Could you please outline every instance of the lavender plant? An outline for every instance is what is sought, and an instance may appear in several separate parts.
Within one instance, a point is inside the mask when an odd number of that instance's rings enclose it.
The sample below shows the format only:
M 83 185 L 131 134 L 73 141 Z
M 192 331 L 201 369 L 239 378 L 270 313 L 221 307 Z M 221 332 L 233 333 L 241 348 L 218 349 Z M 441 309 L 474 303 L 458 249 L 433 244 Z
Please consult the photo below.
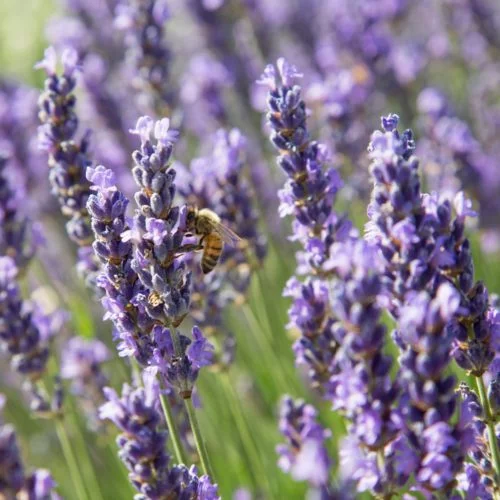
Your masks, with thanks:
M 45 469 L 37 469 L 30 473 L 26 472 L 19 448 L 15 429 L 12 425 L 5 423 L 2 415 L 0 422 L 0 453 L 1 457 L 0 488 L 0 494 L 6 498 L 28 498 L 36 500 L 47 500 L 56 497 L 54 490 L 56 485 L 49 471 Z M 0 410 L 3 414 L 6 399 L 3 393 L 0 397 Z
M 85 340 L 80 337 L 73 337 L 67 342 L 63 348 L 64 356 L 61 361 L 61 378 L 71 380 L 72 392 L 76 396 L 88 423 L 88 427 L 94 430 L 99 430 L 98 408 L 104 401 L 104 396 L 103 389 L 108 383 L 108 379 L 102 368 L 102 364 L 110 359 L 110 354 L 104 343 L 98 340 Z
M 313 384 L 326 392 L 330 375 L 329 366 L 336 353 L 338 345 L 332 334 L 332 316 L 328 304 L 328 287 L 325 280 L 332 270 L 329 260 L 331 244 L 335 241 L 342 241 L 350 238 L 351 222 L 334 212 L 333 205 L 336 194 L 342 183 L 336 170 L 328 165 L 328 152 L 324 146 L 310 139 L 306 124 L 306 108 L 301 96 L 301 88 L 293 83 L 302 75 L 284 59 L 279 59 L 277 64 L 278 74 L 273 65 L 267 66 L 260 82 L 269 86 L 267 119 L 271 129 L 271 142 L 279 153 L 277 162 L 289 177 L 285 185 L 279 193 L 281 216 L 293 214 L 295 218 L 293 225 L 293 239 L 301 243 L 305 251 L 297 253 L 299 274 L 309 275 L 303 283 L 294 277 L 289 281 L 284 293 L 294 299 L 289 312 L 290 324 L 299 330 L 301 336 L 294 346 L 297 363 L 306 365 Z
M 7 0 L 7 23 L 0 23 L 0 36 L 11 42 L 20 32 L 27 39 L 0 53 L 0 148 L 9 159 L 0 163 L 0 374 L 8 400 L 6 419 L 14 419 L 24 457 L 34 465 L 49 461 L 62 495 L 79 500 L 113 498 L 211 499 L 216 498 L 362 498 L 496 499 L 500 497 L 500 319 L 496 265 L 498 185 L 494 166 L 499 157 L 498 39 L 500 12 L 494 0 L 452 0 L 444 2 L 363 1 L 155 0 L 61 1 L 60 16 L 47 23 L 46 36 L 63 54 L 61 72 L 52 48 L 39 65 L 48 73 L 39 105 L 40 128 L 38 142 L 33 132 L 36 90 L 11 78 L 31 56 L 23 52 L 42 16 L 32 16 L 19 28 L 3 32 L 13 18 Z M 0 474 L 0 497 L 51 498 L 53 482 L 45 473 L 25 473 L 10 427 Z M 199 263 L 209 241 L 193 220 L 194 208 L 210 210 L 243 241 L 225 246 L 215 267 L 204 275 Z M 62 242 L 59 211 L 48 200 L 47 177 L 78 251 L 78 267 L 94 289 L 93 301 L 67 280 L 68 265 L 74 257 Z M 51 428 L 29 420 L 16 400 L 18 381 L 23 380 L 35 416 L 52 417 L 67 467 L 58 459 Z M 71 313 L 72 338 L 50 312 L 53 298 L 48 279 Z M 399 117 L 386 112 L 394 110 L 423 137 L 398 131 Z M 261 138 L 264 109 L 266 129 L 279 169 Z M 62 406 L 63 378 L 73 394 Z M 265 62 L 279 60 L 266 68 L 258 86 L 254 84 Z M 372 186 L 364 235 L 355 228 L 361 227 Z M 51 353 L 60 346 L 60 370 Z M 32 151 L 37 141 L 48 159 Z M 382 129 L 369 136 L 382 114 Z M 290 216 L 291 229 L 276 218 Z M 38 221 L 43 223 L 45 240 L 39 236 Z M 109 356 L 113 341 L 120 356 Z M 109 442 L 118 427 L 117 445 Z
M 170 458 L 165 451 L 165 444 L 168 434 L 160 429 L 161 415 L 159 408 L 159 387 L 154 372 L 146 372 L 144 376 L 144 387 L 134 389 L 128 385 L 124 385 L 121 398 L 110 388 L 106 389 L 107 402 L 101 407 L 100 417 L 112 420 L 123 433 L 117 437 L 117 443 L 120 449 L 119 455 L 129 471 L 129 478 L 139 493 L 136 498 L 173 498 L 186 499 L 196 498 L 210 500 L 218 500 L 217 486 L 212 484 L 208 475 L 198 476 L 195 466 L 188 469 L 184 464 L 169 466 Z
M 169 115 L 173 102 L 173 95 L 169 81 L 170 61 L 171 56 L 169 49 L 164 40 L 164 25 L 169 16 L 168 5 L 164 0 L 152 0 L 147 2 L 134 0 L 117 4 L 115 22 L 117 27 L 126 31 L 125 42 L 127 49 L 127 56 L 133 69 L 130 73 L 134 75 L 134 84 L 139 92 L 139 109 L 146 113 L 156 112 L 158 116 Z
M 97 266 L 91 250 L 92 234 L 89 215 L 87 211 L 86 204 L 89 194 L 89 184 L 85 177 L 85 170 L 91 163 L 88 154 L 89 140 L 88 133 L 78 142 L 74 139 L 78 128 L 78 118 L 74 110 L 76 101 L 73 91 L 76 85 L 77 55 L 75 51 L 68 49 L 62 54 L 63 74 L 59 77 L 56 72 L 57 58 L 55 49 L 49 47 L 45 53 L 45 58 L 35 67 L 44 69 L 48 77 L 45 83 L 45 90 L 39 101 L 40 110 L 39 115 L 42 124 L 39 129 L 39 147 L 48 153 L 51 182 L 53 193 L 57 198 L 62 212 L 69 220 L 66 227 L 69 238 L 77 244 L 79 255 L 79 270 L 92 285 Z
M 217 336 L 221 344 L 220 352 L 216 353 L 219 368 L 226 368 L 233 360 L 235 346 L 233 336 L 225 332 L 222 317 L 224 310 L 232 304 L 243 304 L 246 299 L 245 294 L 250 284 L 252 273 L 261 266 L 266 253 L 266 242 L 258 227 L 257 209 L 254 205 L 254 193 L 244 174 L 247 161 L 247 148 L 246 139 L 237 128 L 229 131 L 220 129 L 213 138 L 213 150 L 209 156 L 192 160 L 189 170 L 182 168 L 179 183 L 179 192 L 190 205 L 210 209 L 220 217 L 222 222 L 242 238 L 238 248 L 225 245 L 216 269 L 208 274 L 202 273 L 199 263 L 195 258 L 192 263 L 193 289 L 190 313 L 195 321 L 208 333 Z
M 450 492 L 463 466 L 465 454 L 470 446 L 468 426 L 463 421 L 451 422 L 456 407 L 455 378 L 446 375 L 445 369 L 452 360 L 452 344 L 456 341 L 455 356 L 459 364 L 474 373 L 471 357 L 484 368 L 475 374 L 481 377 L 494 356 L 490 346 L 492 323 L 482 319 L 483 335 L 480 342 L 473 329 L 457 335 L 465 318 L 474 313 L 473 269 L 468 242 L 464 236 L 464 220 L 474 214 L 461 193 L 455 197 L 456 218 L 452 221 L 451 204 L 431 196 L 423 197 L 420 192 L 417 161 L 412 155 L 414 144 L 410 130 L 400 136 L 396 129 L 398 118 L 392 115 L 383 119 L 384 133 L 375 133 L 369 148 L 376 187 L 370 204 L 369 248 L 351 233 L 339 241 L 332 237 L 325 243 L 321 239 L 312 246 L 310 240 L 332 226 L 318 224 L 319 217 L 310 217 L 315 223 L 305 234 L 299 232 L 296 238 L 303 242 L 306 252 L 298 254 L 300 271 L 311 274 L 305 285 L 294 277 L 286 291 L 295 301 L 290 311 L 291 319 L 305 334 L 295 349 L 299 364 L 309 364 L 313 382 L 352 423 L 343 464 L 357 483 L 358 491 L 368 490 L 390 497 L 414 475 L 419 490 Z M 298 113 L 296 109 L 305 109 L 298 86 L 289 79 L 298 73 L 282 59 L 278 61 L 279 81 L 272 66 L 267 68 L 262 80 L 270 85 L 268 120 L 272 128 L 271 140 L 281 153 L 278 160 L 290 176 L 285 193 L 281 192 L 282 206 L 296 216 L 295 229 L 308 223 L 303 210 L 316 208 L 318 194 L 309 182 L 311 169 L 320 179 L 325 172 L 310 162 L 300 171 L 298 167 L 309 146 L 304 112 Z M 398 383 L 390 379 L 391 359 L 383 356 L 384 328 L 379 324 L 380 310 L 379 300 L 386 305 L 399 323 L 394 338 L 401 350 Z M 490 453 L 494 460 L 498 453 L 493 420 L 490 424 Z M 477 284 L 481 299 L 480 315 L 490 310 L 483 284 Z M 326 310 L 330 320 L 323 324 Z M 316 350 L 311 338 L 321 347 Z M 377 246 L 383 259 L 377 257 Z

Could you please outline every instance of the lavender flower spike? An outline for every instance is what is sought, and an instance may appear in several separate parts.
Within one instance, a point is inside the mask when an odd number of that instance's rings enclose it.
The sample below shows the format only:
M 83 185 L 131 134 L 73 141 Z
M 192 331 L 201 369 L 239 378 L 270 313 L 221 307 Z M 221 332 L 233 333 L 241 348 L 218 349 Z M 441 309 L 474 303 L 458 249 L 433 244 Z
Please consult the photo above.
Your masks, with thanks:
M 169 115 L 173 102 L 173 96 L 169 76 L 171 60 L 171 54 L 164 40 L 164 24 L 170 16 L 166 0 L 133 0 L 118 5 L 115 25 L 126 32 L 127 55 L 131 65 L 131 70 L 135 73 L 134 82 L 140 93 L 139 100 L 140 108 L 149 113 L 155 112 L 158 116 Z
M 333 210 L 336 194 L 343 183 L 334 167 L 329 167 L 330 157 L 325 146 L 310 139 L 306 121 L 306 106 L 301 97 L 301 87 L 295 84 L 296 79 L 302 76 L 295 67 L 282 58 L 277 61 L 277 73 L 273 65 L 268 65 L 258 83 L 269 85 L 267 122 L 271 130 L 270 140 L 279 153 L 277 162 L 288 177 L 285 187 L 279 192 L 281 216 L 293 214 L 296 220 L 293 227 L 295 239 L 301 242 L 306 251 L 301 257 L 301 262 L 304 272 L 313 270 L 319 274 L 328 273 L 328 269 L 321 269 L 328 257 L 328 249 L 333 241 L 342 240 L 348 237 L 352 223 L 337 215 Z
M 10 256 L 14 261 L 19 271 L 23 271 L 27 266 L 33 257 L 35 250 L 35 245 L 33 231 L 29 219 L 22 214 L 20 210 L 20 202 L 16 197 L 15 193 L 10 185 L 6 175 L 7 159 L 0 153 L 0 255 Z
M 198 477 L 194 467 L 188 469 L 183 463 L 169 468 L 170 458 L 164 450 L 168 432 L 160 430 L 162 419 L 158 406 L 159 396 L 159 389 L 154 370 L 145 370 L 144 375 L 144 387 L 135 389 L 125 384 L 120 398 L 113 389 L 105 388 L 105 395 L 108 400 L 101 408 L 100 413 L 101 419 L 110 419 L 122 432 L 117 439 L 120 458 L 128 469 L 130 480 L 139 493 L 136 499 L 161 499 L 176 498 L 184 500 L 195 498 L 214 500 L 219 498 L 216 485 L 212 485 L 208 476 Z
M 50 473 L 44 469 L 40 469 L 36 470 L 30 474 L 26 474 L 17 441 L 16 433 L 14 427 L 0 420 L 0 496 L 7 499 L 14 498 L 27 498 L 34 500 L 49 500 L 56 497 L 52 495 L 55 484 Z M 0 412 L 2 412 L 5 404 L 5 396 L 0 395 Z
M 97 408 L 104 402 L 103 393 L 103 388 L 107 385 L 108 380 L 102 369 L 102 364 L 109 359 L 110 354 L 106 346 L 100 341 L 96 339 L 90 340 L 84 339 L 80 337 L 73 337 L 68 341 L 64 347 L 64 355 L 61 360 L 61 378 L 71 380 L 72 384 L 72 392 L 78 397 L 78 401 L 87 419 L 88 425 L 92 430 L 97 430 L 99 425 L 99 421 L 97 417 Z
M 460 194 L 455 200 L 456 218 L 452 219 L 452 206 L 448 200 L 441 201 L 435 196 L 421 195 L 418 168 L 418 161 L 412 154 L 414 146 L 411 130 L 400 134 L 397 130 L 398 116 L 390 115 L 382 119 L 383 131 L 373 133 L 369 149 L 372 160 L 371 171 L 375 183 L 368 212 L 370 219 L 367 237 L 377 245 L 384 260 L 385 302 L 399 323 L 394 338 L 401 351 L 400 359 L 402 391 L 401 410 L 408 427 L 406 432 L 414 446 L 419 463 L 415 473 L 418 488 L 424 491 L 451 491 L 456 475 L 462 468 L 467 445 L 463 428 L 451 421 L 458 399 L 453 391 L 455 379 L 445 373 L 450 362 L 453 343 L 467 340 L 458 321 L 469 310 L 468 297 L 473 281 L 473 270 L 468 242 L 464 241 L 464 219 L 473 212 Z M 477 306 L 485 303 L 479 299 Z
M 21 296 L 19 286 L 16 280 L 18 271 L 12 258 L 4 256 L 0 258 L 0 342 L 5 350 L 12 356 L 11 361 L 13 368 L 33 382 L 39 379 L 45 371 L 49 355 L 48 347 L 43 343 L 37 327 L 32 318 L 32 314 L 27 303 L 24 302 Z
M 115 187 L 114 173 L 102 166 L 87 168 L 87 178 L 93 184 L 91 188 L 96 193 L 90 195 L 87 204 L 95 237 L 93 248 L 97 257 L 101 262 L 101 270 L 97 279 L 97 285 L 106 293 L 101 302 L 106 310 L 105 319 L 111 319 L 115 329 L 115 337 L 119 340 L 118 349 L 120 356 L 134 356 L 144 367 L 148 364 L 153 352 L 152 343 L 149 334 L 152 327 L 152 321 L 141 305 L 141 298 L 148 295 L 147 289 L 143 286 L 132 268 L 133 249 L 131 241 L 124 241 L 122 235 L 130 229 L 124 216 L 129 200 Z
M 292 276 L 283 294 L 293 298 L 293 303 L 289 311 L 290 325 L 300 331 L 300 337 L 294 346 L 297 362 L 307 366 L 313 386 L 326 394 L 330 375 L 330 367 L 338 346 L 332 331 L 332 316 L 329 306 L 328 286 L 325 279 L 335 273 L 329 262 L 331 245 L 336 241 L 345 241 L 354 235 L 351 222 L 334 211 L 335 198 L 342 182 L 336 170 L 330 166 L 330 157 L 324 145 L 310 139 L 307 127 L 305 103 L 301 96 L 301 87 L 294 82 L 302 76 L 296 68 L 281 58 L 277 64 L 277 70 L 271 65 L 267 66 L 259 82 L 269 86 L 267 122 L 271 130 L 271 142 L 278 151 L 277 162 L 289 178 L 280 193 L 280 215 L 294 215 L 292 239 L 300 242 L 304 250 L 297 253 L 298 274 L 309 275 L 304 283 Z
M 93 258 L 90 246 L 93 239 L 89 215 L 87 211 L 86 204 L 90 191 L 90 186 L 85 176 L 86 169 L 91 163 L 88 155 L 89 137 L 88 131 L 78 143 L 75 138 L 79 122 L 75 109 L 76 100 L 73 92 L 76 86 L 77 63 L 78 57 L 74 50 L 66 49 L 61 56 L 63 71 L 61 75 L 56 74 L 57 56 L 55 50 L 50 46 L 45 52 L 45 58 L 35 66 L 46 70 L 47 76 L 44 91 L 39 98 L 39 116 L 41 123 L 39 130 L 39 147 L 48 153 L 49 175 L 53 193 L 57 198 L 62 212 L 69 220 L 66 227 L 69 238 L 79 246 L 79 269 L 91 285 L 98 265 Z
M 281 432 L 287 441 L 287 445 L 278 445 L 277 450 L 280 456 L 278 463 L 281 469 L 290 474 L 297 480 L 306 480 L 314 487 L 327 490 L 329 482 L 329 476 L 332 463 L 325 446 L 325 442 L 330 436 L 330 432 L 322 427 L 317 421 L 317 412 L 311 405 L 307 405 L 302 401 L 293 401 L 290 397 L 286 397 L 281 401 L 279 426 Z
M 167 118 L 156 122 L 147 116 L 139 118 L 135 129 L 130 132 L 141 136 L 141 147 L 132 154 L 135 164 L 132 172 L 139 189 L 135 195 L 137 207 L 132 230 L 123 235 L 125 239 L 135 242 L 134 258 L 131 265 L 143 284 L 150 292 L 143 304 L 148 314 L 163 325 L 176 327 L 180 325 L 188 312 L 191 296 L 191 274 L 188 270 L 183 259 L 187 208 L 174 205 L 176 171 L 172 164 L 172 154 L 177 132 L 169 128 L 170 123 Z

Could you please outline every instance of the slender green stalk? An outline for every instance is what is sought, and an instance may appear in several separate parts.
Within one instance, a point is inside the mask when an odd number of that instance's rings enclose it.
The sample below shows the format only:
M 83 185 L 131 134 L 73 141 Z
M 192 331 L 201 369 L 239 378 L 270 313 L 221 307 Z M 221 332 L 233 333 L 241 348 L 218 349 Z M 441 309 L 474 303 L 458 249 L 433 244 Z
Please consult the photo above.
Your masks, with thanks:
M 67 463 L 72 480 L 76 495 L 79 499 L 84 500 L 91 497 L 87 495 L 80 469 L 73 451 L 64 423 L 61 418 L 56 418 L 55 423 L 55 427 L 62 450 Z
M 164 394 L 160 394 L 160 401 L 167 425 L 169 433 L 169 440 L 171 440 L 175 456 L 177 463 L 182 464 L 187 464 L 187 462 L 184 450 L 172 411 L 171 407 Z
M 75 415 L 74 401 L 71 401 L 70 413 L 66 411 L 63 415 L 56 416 L 56 430 L 59 437 L 59 432 L 57 429 L 57 423 L 59 422 L 67 437 L 66 425 L 68 424 L 68 420 L 67 415 L 70 414 L 72 427 L 75 435 L 75 444 L 78 448 L 76 454 L 80 459 L 84 459 L 84 468 L 86 477 L 86 481 L 91 493 L 91 498 L 98 500 L 103 500 L 103 498 L 94 468 L 94 464 L 89 455 L 85 439 L 82 434 L 80 427 Z M 56 359 L 53 357 L 49 360 L 48 367 L 48 371 L 51 376 L 55 377 L 59 369 Z M 40 387 L 47 395 L 48 391 L 44 382 L 40 382 Z M 81 477 L 81 467 L 77 467 L 77 470 Z M 70 446 L 72 453 L 74 457 L 73 447 Z M 70 464 L 67 457 L 68 465 Z
M 500 478 L 500 455 L 495 430 L 495 424 L 489 404 L 485 385 L 482 377 L 476 377 L 477 387 L 481 403 L 484 409 L 488 435 L 489 445 L 491 453 L 493 465 L 495 472 L 496 478 Z
M 191 398 L 184 400 L 185 405 L 188 415 L 196 446 L 200 459 L 202 471 L 210 476 L 211 480 L 215 482 L 213 472 L 206 447 L 199 425 L 194 406 Z
M 220 374 L 224 385 L 224 392 L 228 400 L 241 439 L 245 450 L 250 455 L 249 460 L 251 466 L 258 465 L 259 471 L 258 477 L 260 481 L 265 482 L 268 493 L 271 494 L 272 488 L 270 481 L 256 443 L 252 436 L 248 425 L 248 421 L 241 406 L 241 402 L 238 396 L 228 373 L 227 372 Z
M 79 458 L 84 454 L 85 458 L 85 474 L 87 483 L 92 494 L 92 500 L 104 500 L 99 484 L 92 460 L 91 459 L 87 447 L 86 440 L 83 434 L 74 412 L 74 408 L 72 408 L 71 417 L 71 423 L 74 430 L 74 434 L 77 447 L 77 451 L 81 451 L 84 453 L 78 453 Z
M 182 443 L 175 421 L 170 404 L 164 394 L 160 393 L 160 402 L 167 425 L 169 433 L 169 441 L 171 441 L 176 461 L 180 464 L 187 464 L 187 461 Z M 131 362 L 133 373 L 139 384 L 143 385 L 139 365 L 136 359 L 132 359 Z M 159 379 L 160 384 L 161 386 L 161 379 Z
M 261 359 L 265 359 L 266 366 L 280 367 L 280 373 L 282 374 L 287 373 L 288 368 L 284 364 L 282 357 L 278 356 L 277 354 L 270 344 L 266 340 L 266 335 L 261 333 L 264 328 L 255 315 L 252 309 L 248 304 L 244 304 L 241 309 L 255 341 L 260 353 Z M 291 378 L 287 378 L 286 382 L 282 377 L 277 377 L 275 380 L 277 389 L 282 393 L 286 393 L 290 391 L 292 382 L 290 382 Z

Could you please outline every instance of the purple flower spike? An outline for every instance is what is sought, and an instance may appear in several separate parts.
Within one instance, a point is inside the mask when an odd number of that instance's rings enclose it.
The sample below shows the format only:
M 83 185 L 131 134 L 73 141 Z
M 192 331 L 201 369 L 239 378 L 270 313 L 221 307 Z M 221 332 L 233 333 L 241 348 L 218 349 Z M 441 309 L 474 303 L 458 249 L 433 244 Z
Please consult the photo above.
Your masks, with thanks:
M 124 234 L 131 233 L 125 217 L 128 200 L 112 183 L 114 177 L 112 172 L 100 166 L 87 169 L 88 179 L 98 183 L 91 187 L 94 194 L 90 195 L 87 203 L 95 238 L 93 245 L 94 252 L 102 264 L 101 271 L 97 279 L 97 286 L 104 291 L 105 297 L 101 300 L 106 312 L 104 319 L 112 319 L 119 343 L 118 347 L 120 354 L 134 356 L 142 365 L 147 365 L 152 355 L 152 342 L 149 335 L 153 322 L 145 312 L 142 298 L 147 297 L 149 292 L 143 287 L 132 267 L 133 251 L 132 240 L 123 237 Z
M 104 402 L 103 389 L 108 383 L 108 379 L 102 370 L 102 364 L 109 359 L 110 354 L 106 346 L 101 342 L 97 340 L 85 340 L 79 337 L 73 337 L 64 347 L 64 356 L 61 362 L 61 378 L 71 380 L 71 388 L 73 393 L 78 396 L 78 401 L 87 419 L 89 427 L 94 430 L 98 430 L 99 426 L 98 411 L 98 407 Z
M 130 72 L 133 77 L 133 85 L 138 91 L 138 103 L 143 112 L 154 113 L 158 116 L 162 116 L 168 113 L 174 101 L 174 95 L 171 82 L 169 77 L 171 61 L 171 54 L 164 39 L 164 23 L 169 18 L 167 4 L 164 0 L 133 0 L 129 2 L 118 3 L 115 26 L 125 31 L 125 42 Z
M 214 354 L 214 362 L 222 368 L 233 359 L 235 343 L 231 334 L 227 332 L 222 320 L 223 310 L 231 304 L 239 304 L 245 301 L 253 270 L 260 266 L 266 254 L 266 241 L 258 227 L 258 216 L 255 204 L 255 193 L 245 176 L 249 158 L 247 139 L 238 129 L 227 130 L 219 129 L 213 137 L 213 148 L 209 155 L 192 161 L 189 170 L 181 165 L 177 167 L 178 175 L 176 179 L 179 191 L 190 205 L 211 209 L 220 217 L 221 222 L 241 237 L 242 241 L 225 245 L 217 266 L 210 274 L 203 274 L 198 259 L 192 257 L 190 261 L 193 275 L 193 290 L 190 312 L 196 323 L 208 334 L 217 335 L 221 340 L 222 348 Z
M 294 402 L 291 398 L 285 397 L 281 403 L 280 416 L 280 431 L 287 440 L 287 445 L 278 445 L 277 450 L 280 456 L 278 464 L 282 470 L 289 473 L 297 480 L 308 481 L 312 486 L 326 489 L 328 485 L 331 462 L 324 443 L 330 436 L 330 432 L 324 429 L 317 421 L 317 414 L 314 408 L 301 401 Z
M 76 86 L 77 55 L 73 50 L 66 50 L 63 55 L 64 73 L 59 77 L 55 71 L 55 51 L 51 48 L 47 50 L 45 62 L 38 66 L 46 70 L 48 78 L 45 83 L 45 89 L 39 100 L 39 116 L 41 124 L 39 128 L 39 147 L 47 152 L 50 171 L 49 177 L 53 191 L 57 198 L 63 214 L 69 219 L 66 226 L 69 237 L 80 247 L 82 258 L 78 267 L 83 273 L 88 283 L 95 287 L 95 282 L 98 264 L 96 260 L 84 258 L 93 240 L 89 215 L 86 206 L 90 191 L 90 185 L 85 176 L 87 167 L 91 164 L 88 154 L 89 140 L 87 132 L 78 143 L 75 138 L 79 122 L 75 110 L 76 100 L 73 92 Z
M 126 384 L 123 387 L 121 398 L 113 389 L 105 388 L 105 395 L 108 401 L 100 408 L 100 418 L 110 420 L 123 432 L 117 438 L 120 458 L 128 469 L 130 481 L 143 498 L 149 499 L 162 498 L 191 498 L 197 494 L 199 499 L 218 500 L 217 486 L 212 484 L 208 476 L 198 477 L 194 467 L 189 469 L 183 464 L 170 466 L 170 459 L 165 450 L 167 433 L 161 429 L 162 418 L 159 407 L 159 388 L 154 371 L 145 371 L 144 387 L 134 389 Z
M 25 470 L 23 462 L 17 442 L 17 438 L 15 430 L 13 426 L 5 423 L 0 416 L 0 454 L 2 466 L 0 469 L 0 493 L 6 498 L 27 498 L 35 500 L 49 500 L 53 498 L 54 489 L 56 484 L 48 470 L 38 469 L 29 474 Z M 5 396 L 0 394 L 0 413 L 3 413 L 3 409 L 5 402 Z
M 0 319 L 0 344 L 10 354 L 12 367 L 29 381 L 35 382 L 45 373 L 49 352 L 47 345 L 42 340 L 37 326 L 33 318 L 30 305 L 23 301 L 16 278 L 18 273 L 14 260 L 3 255 L 0 259 Z
M 499 235 L 496 214 L 500 208 L 498 193 L 500 188 L 500 183 L 497 173 L 498 158 L 492 147 L 490 152 L 480 143 L 467 123 L 456 116 L 455 112 L 445 96 L 437 89 L 427 88 L 420 93 L 417 104 L 424 135 L 425 154 L 434 163 L 440 163 L 439 171 L 434 168 L 425 169 L 427 180 L 433 190 L 446 190 L 454 193 L 459 190 L 463 190 L 469 195 L 473 195 L 478 202 L 479 224 L 483 232 L 483 249 L 488 252 L 499 250 Z M 458 216 L 462 210 L 455 204 Z M 497 242 L 488 246 L 487 240 Z M 487 103 L 488 99 L 483 97 L 482 102 Z
M 133 227 L 134 232 L 140 239 L 136 245 L 131 265 L 144 287 L 148 289 L 147 300 L 142 303 L 149 316 L 167 326 L 179 327 L 188 311 L 191 295 L 191 276 L 182 257 L 186 228 L 181 225 L 180 217 L 182 207 L 174 205 L 176 171 L 172 163 L 172 158 L 174 145 L 172 141 L 177 135 L 170 130 L 168 118 L 155 123 L 148 117 L 140 117 L 134 132 L 141 137 L 141 147 L 133 153 L 134 162 L 133 175 L 138 187 L 135 197 L 137 208 L 134 218 Z
M 21 204 L 16 195 L 7 177 L 7 160 L 0 153 L 0 255 L 10 256 L 19 270 L 24 271 L 35 254 L 36 246 L 35 236 L 32 224 L 21 208 Z
M 408 426 L 406 431 L 418 457 L 418 466 L 415 472 L 418 491 L 448 491 L 460 471 L 469 445 L 467 426 L 451 423 L 458 402 L 454 391 L 455 379 L 445 373 L 453 355 L 458 364 L 476 376 L 482 376 L 494 358 L 492 338 L 494 311 L 488 300 L 488 291 L 481 282 L 474 283 L 474 269 L 469 242 L 465 236 L 465 218 L 475 216 L 470 203 L 461 192 L 452 199 L 420 193 L 419 162 L 412 154 L 414 145 L 411 132 L 398 133 L 396 118 L 392 115 L 383 121 L 384 131 L 374 133 L 369 147 L 374 188 L 368 212 L 370 219 L 367 229 L 367 237 L 376 244 L 384 261 L 384 300 L 398 324 L 394 338 L 402 352 L 400 358 L 402 387 L 401 412 Z

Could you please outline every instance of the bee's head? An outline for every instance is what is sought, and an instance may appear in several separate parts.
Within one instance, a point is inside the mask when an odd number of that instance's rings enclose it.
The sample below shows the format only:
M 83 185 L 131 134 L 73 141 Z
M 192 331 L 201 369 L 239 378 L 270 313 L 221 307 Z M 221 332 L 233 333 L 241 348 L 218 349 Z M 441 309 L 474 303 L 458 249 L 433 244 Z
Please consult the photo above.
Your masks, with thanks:
M 188 208 L 186 218 L 186 226 L 188 230 L 190 230 L 194 229 L 198 210 L 195 206 L 188 206 Z

